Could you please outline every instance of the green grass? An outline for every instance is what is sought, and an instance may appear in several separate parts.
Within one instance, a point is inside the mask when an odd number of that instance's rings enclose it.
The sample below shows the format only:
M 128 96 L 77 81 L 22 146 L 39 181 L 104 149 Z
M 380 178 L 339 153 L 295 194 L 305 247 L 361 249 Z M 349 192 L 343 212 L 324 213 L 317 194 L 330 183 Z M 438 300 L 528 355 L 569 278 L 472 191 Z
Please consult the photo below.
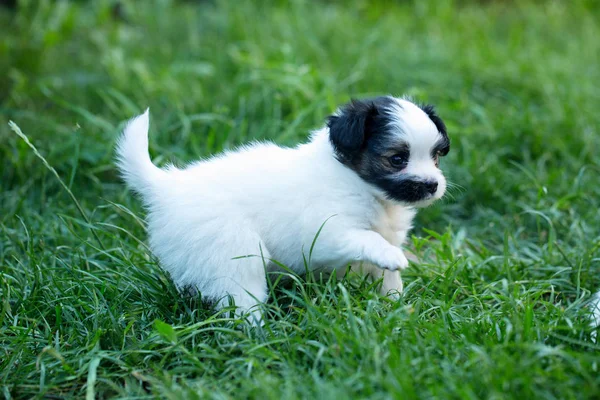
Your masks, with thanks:
M 556 399 L 600 397 L 600 345 L 591 342 L 585 306 L 590 293 L 600 288 L 600 93 L 600 8 L 592 1 L 551 2 L 381 1 L 210 2 L 148 1 L 124 4 L 125 21 L 113 17 L 111 2 L 24 2 L 16 14 L 0 9 L 0 308 L 0 392 L 7 398 L 49 397 L 214 398 L 479 398 Z M 313 277 L 274 287 L 264 328 L 255 329 L 206 309 L 198 298 L 181 297 L 146 249 L 142 207 L 117 178 L 112 160 L 114 143 L 125 120 L 150 105 L 152 111 L 151 150 L 158 162 L 186 162 L 259 137 L 290 145 L 303 140 L 336 106 L 350 98 L 384 93 L 409 94 L 437 105 L 448 126 L 453 148 L 443 167 L 450 180 L 464 187 L 419 215 L 410 248 L 422 261 L 405 272 L 406 294 L 397 302 L 378 296 L 371 283 L 351 274 L 342 281 Z M 65 187 L 17 133 L 18 127 L 56 171 Z

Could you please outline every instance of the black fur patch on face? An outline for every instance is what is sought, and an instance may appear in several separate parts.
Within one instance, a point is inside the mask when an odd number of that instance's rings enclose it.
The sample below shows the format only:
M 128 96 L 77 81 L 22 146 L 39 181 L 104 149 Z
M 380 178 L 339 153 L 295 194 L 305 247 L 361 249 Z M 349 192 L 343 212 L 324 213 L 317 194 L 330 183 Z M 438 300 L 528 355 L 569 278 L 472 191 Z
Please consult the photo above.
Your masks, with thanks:
M 362 179 L 374 185 L 384 191 L 388 198 L 399 202 L 408 203 L 412 203 L 428 199 L 437 190 L 437 182 L 425 180 L 417 176 L 409 175 L 403 173 L 389 164 L 381 158 L 377 144 L 367 147 L 367 148 L 355 170 Z
M 372 137 L 380 135 L 386 129 L 385 126 L 389 122 L 389 118 L 386 114 L 386 110 L 392 106 L 394 99 L 387 96 L 383 96 L 371 99 L 359 100 L 354 99 L 349 103 L 342 107 L 338 115 L 333 115 L 328 118 L 327 123 L 329 130 L 330 140 L 333 146 L 337 156 L 340 161 L 346 164 L 355 164 L 357 158 L 367 145 Z
M 375 179 L 373 183 L 385 191 L 390 198 L 396 201 L 407 203 L 412 203 L 428 199 L 430 197 L 437 191 L 437 182 L 433 181 L 425 181 L 421 180 L 417 177 L 408 176 L 406 177 L 396 177 L 383 175 Z
M 433 185 L 437 188 L 437 182 L 425 181 L 416 176 L 405 175 L 401 171 L 403 167 L 393 166 L 392 157 L 398 155 L 408 159 L 410 155 L 410 144 L 402 139 L 394 129 L 389 111 L 399 106 L 394 98 L 386 96 L 363 100 L 353 100 L 342 108 L 339 113 L 328 118 L 329 135 L 336 155 L 339 161 L 355 171 L 361 178 L 383 190 L 389 198 L 399 202 L 412 203 L 427 199 L 435 192 Z M 438 119 L 434 123 L 439 130 L 438 123 L 444 130 L 442 136 L 445 140 L 441 140 L 436 148 L 436 153 L 446 151 L 449 145 L 443 123 L 430 106 L 428 115 Z

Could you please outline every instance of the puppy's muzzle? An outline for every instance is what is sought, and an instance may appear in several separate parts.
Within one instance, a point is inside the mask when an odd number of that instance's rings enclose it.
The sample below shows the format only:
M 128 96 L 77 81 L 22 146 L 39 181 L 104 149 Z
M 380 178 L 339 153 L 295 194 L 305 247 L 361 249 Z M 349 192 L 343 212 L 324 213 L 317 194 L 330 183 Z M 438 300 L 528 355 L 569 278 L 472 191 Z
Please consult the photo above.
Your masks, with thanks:
M 439 184 L 437 180 L 430 180 L 412 179 L 410 180 L 405 180 L 401 182 L 396 186 L 397 194 L 397 198 L 402 201 L 412 203 L 430 199 L 436 195 Z

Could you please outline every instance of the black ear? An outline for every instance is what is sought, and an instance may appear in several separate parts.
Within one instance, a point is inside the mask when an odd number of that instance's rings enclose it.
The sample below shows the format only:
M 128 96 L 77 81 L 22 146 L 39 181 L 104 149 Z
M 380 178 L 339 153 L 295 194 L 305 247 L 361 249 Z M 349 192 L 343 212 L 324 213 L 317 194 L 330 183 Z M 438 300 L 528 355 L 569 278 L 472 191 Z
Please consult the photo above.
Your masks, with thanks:
M 369 134 L 368 125 L 370 121 L 378 112 L 377 108 L 372 101 L 353 100 L 343 107 L 337 115 L 333 115 L 328 118 L 327 123 L 329 130 L 330 140 L 337 154 L 350 161 L 362 148 Z
M 436 113 L 433 105 L 428 104 L 426 105 L 420 105 L 419 107 L 427 114 L 438 130 L 443 136 L 447 136 L 447 132 L 446 127 L 442 119 Z

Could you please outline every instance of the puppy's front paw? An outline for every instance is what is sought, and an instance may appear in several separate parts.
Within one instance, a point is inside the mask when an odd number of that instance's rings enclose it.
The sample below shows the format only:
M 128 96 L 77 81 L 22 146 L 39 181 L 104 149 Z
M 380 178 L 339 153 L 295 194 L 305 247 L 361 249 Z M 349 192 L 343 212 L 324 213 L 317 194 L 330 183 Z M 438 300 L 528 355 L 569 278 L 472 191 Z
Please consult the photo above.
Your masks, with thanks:
M 381 255 L 381 259 L 378 265 L 381 268 L 393 271 L 395 271 L 399 269 L 402 270 L 408 267 L 409 263 L 402 250 L 396 247 L 390 246 Z

